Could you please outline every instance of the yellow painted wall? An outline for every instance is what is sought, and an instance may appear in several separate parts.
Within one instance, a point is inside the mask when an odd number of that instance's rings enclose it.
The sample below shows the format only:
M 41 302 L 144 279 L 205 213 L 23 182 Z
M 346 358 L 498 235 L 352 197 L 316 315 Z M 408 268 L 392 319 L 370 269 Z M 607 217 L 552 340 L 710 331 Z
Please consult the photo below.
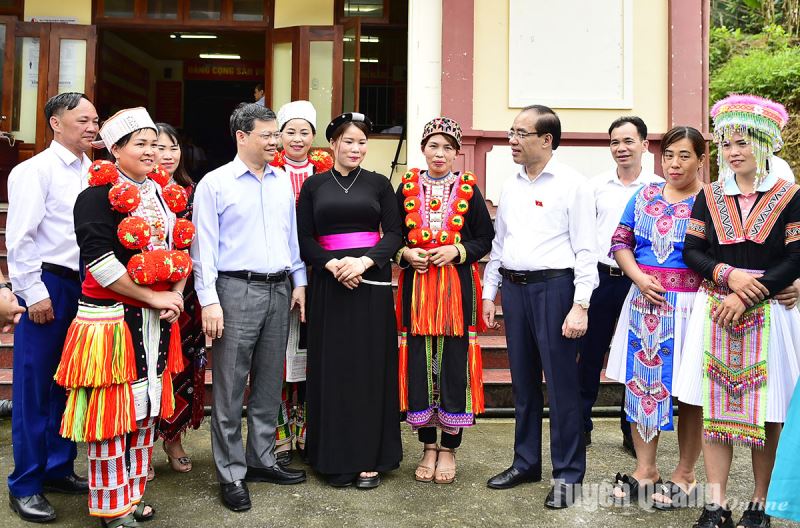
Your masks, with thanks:
M 369 137 L 367 155 L 362 166 L 366 169 L 377 172 L 386 176 L 390 176 L 390 169 L 397 146 L 398 139 L 394 138 L 382 138 L 378 135 L 374 135 Z M 394 186 L 398 185 L 400 176 L 406 171 L 406 165 L 399 165 L 395 169 L 394 173 L 391 178 Z M 406 162 L 406 142 L 404 141 L 398 161 L 400 163 Z
M 29 20 L 36 17 L 72 17 L 77 18 L 77 24 L 91 24 L 92 13 L 91 8 L 92 3 L 91 0 L 25 0 L 24 5 L 24 19 Z
M 275 0 L 275 28 L 303 25 L 334 25 L 334 0 Z
M 653 133 L 666 132 L 668 125 L 668 0 L 634 1 L 633 86 L 634 105 L 632 109 L 557 109 L 561 120 L 563 130 L 567 132 L 606 132 L 609 124 L 622 114 L 635 114 L 643 118 Z M 519 110 L 508 106 L 508 64 L 509 0 L 475 0 L 473 109 L 474 115 L 473 128 L 481 130 L 507 130 Z

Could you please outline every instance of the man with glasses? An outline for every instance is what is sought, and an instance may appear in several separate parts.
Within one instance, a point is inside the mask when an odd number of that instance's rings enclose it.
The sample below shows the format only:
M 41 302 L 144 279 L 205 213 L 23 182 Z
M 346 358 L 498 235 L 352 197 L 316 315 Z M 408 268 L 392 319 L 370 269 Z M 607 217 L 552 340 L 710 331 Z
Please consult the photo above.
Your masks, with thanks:
M 586 446 L 590 445 L 592 428 L 591 411 L 599 391 L 600 373 L 614 333 L 616 322 L 631 285 L 631 280 L 625 276 L 609 252 L 611 239 L 626 206 L 631 197 L 644 186 L 664 180 L 652 172 L 643 171 L 642 158 L 648 148 L 647 127 L 641 118 L 634 116 L 625 116 L 617 119 L 609 126 L 610 151 L 616 167 L 591 179 L 589 185 L 593 193 L 596 208 L 599 285 L 592 295 L 590 308 L 588 313 L 590 325 L 581 343 L 579 363 L 581 394 L 584 417 L 584 431 Z M 621 428 L 623 435 L 623 448 L 635 457 L 630 425 L 623 410 L 621 414 Z
M 233 511 L 245 511 L 252 506 L 245 481 L 293 484 L 305 481 L 305 471 L 280 467 L 273 455 L 288 333 L 289 310 L 298 307 L 304 321 L 306 269 L 300 258 L 292 185 L 282 170 L 268 164 L 274 157 L 280 135 L 274 112 L 260 104 L 241 104 L 230 116 L 230 130 L 237 147 L 237 155 L 233 161 L 207 174 L 198 185 L 195 194 L 193 217 L 198 233 L 191 250 L 195 271 L 195 286 L 202 309 L 202 323 L 205 334 L 213 340 L 213 402 L 211 420 L 212 447 L 223 503 Z M 248 433 L 246 450 L 242 446 L 241 412 L 248 375 L 250 380 L 247 417 Z
M 511 488 L 521 483 L 541 481 L 542 370 L 545 374 L 550 412 L 550 445 L 554 484 L 545 501 L 546 508 L 565 508 L 572 504 L 585 474 L 585 451 L 577 359 L 579 338 L 586 333 L 590 296 L 597 283 L 596 228 L 594 200 L 585 178 L 555 158 L 553 152 L 560 145 L 561 121 L 552 109 L 540 105 L 525 107 L 518 115 L 508 135 L 514 161 L 520 165 L 518 173 L 504 185 L 496 217 L 496 231 L 489 262 L 485 268 L 482 312 L 486 326 L 495 327 L 495 298 L 502 281 L 502 298 L 516 415 L 514 458 L 511 466 L 488 481 L 487 486 L 496 489 Z

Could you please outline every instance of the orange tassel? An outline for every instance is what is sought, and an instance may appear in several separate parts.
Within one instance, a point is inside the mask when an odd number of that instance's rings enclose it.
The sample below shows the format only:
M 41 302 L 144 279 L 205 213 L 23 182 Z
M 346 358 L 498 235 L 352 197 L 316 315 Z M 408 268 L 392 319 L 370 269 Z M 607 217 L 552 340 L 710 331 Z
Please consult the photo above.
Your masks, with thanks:
M 477 333 L 485 332 L 488 330 L 482 316 L 481 306 L 482 300 L 482 290 L 481 279 L 480 277 L 478 264 L 477 262 L 472 264 L 472 268 L 473 282 L 475 286 L 475 296 L 477 308 L 476 321 L 477 319 Z
M 403 328 L 401 334 L 398 358 L 399 360 L 398 370 L 399 382 L 399 389 L 400 411 L 402 412 L 408 410 L 408 375 L 407 371 L 408 367 L 408 356 L 407 333 L 406 328 Z
M 470 377 L 470 386 L 472 402 L 472 412 L 476 415 L 485 412 L 485 406 L 483 385 L 482 364 L 482 355 L 480 347 L 477 340 L 477 333 L 474 327 L 469 327 L 469 346 L 468 357 Z
M 161 398 L 160 417 L 167 419 L 171 418 L 175 409 L 175 403 L 172 380 L 172 375 L 165 370 L 162 376 L 162 389 Z
M 177 374 L 183 371 L 185 367 L 182 349 L 182 341 L 180 333 L 180 328 L 177 321 L 174 321 L 171 327 L 166 370 L 173 374 Z
M 400 330 L 403 328 L 402 313 L 403 315 L 403 290 L 404 284 L 405 270 L 401 269 L 398 278 L 397 291 L 397 295 L 395 303 L 395 312 L 396 317 L 397 329 Z
M 132 390 L 130 384 L 124 383 L 102 388 L 93 389 L 91 394 L 86 412 L 86 420 L 84 440 L 88 442 L 106 440 L 136 430 L 135 413 Z
M 411 331 L 413 335 L 459 336 L 464 335 L 463 312 L 460 284 L 457 270 L 452 264 L 440 268 L 432 267 L 425 273 L 415 273 L 412 291 L 411 310 Z

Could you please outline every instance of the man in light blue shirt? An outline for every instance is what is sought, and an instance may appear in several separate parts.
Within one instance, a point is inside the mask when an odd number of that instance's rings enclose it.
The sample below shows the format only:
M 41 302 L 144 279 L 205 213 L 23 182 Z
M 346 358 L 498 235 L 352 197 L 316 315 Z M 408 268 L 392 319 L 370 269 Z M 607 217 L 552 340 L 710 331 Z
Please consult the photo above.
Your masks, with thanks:
M 237 155 L 233 161 L 207 174 L 198 185 L 195 193 L 193 221 L 197 229 L 197 236 L 191 250 L 195 276 L 195 286 L 202 309 L 203 330 L 214 342 L 213 380 L 214 384 L 211 424 L 213 453 L 223 502 L 232 511 L 244 511 L 252 506 L 245 481 L 293 484 L 306 480 L 305 472 L 279 467 L 273 454 L 288 331 L 288 312 L 297 306 L 304 321 L 306 270 L 300 257 L 292 186 L 286 173 L 268 164 L 276 152 L 279 135 L 275 113 L 261 104 L 241 104 L 231 115 L 230 128 L 237 147 Z M 248 434 L 246 451 L 242 445 L 241 411 L 248 375 L 250 379 L 247 420 Z

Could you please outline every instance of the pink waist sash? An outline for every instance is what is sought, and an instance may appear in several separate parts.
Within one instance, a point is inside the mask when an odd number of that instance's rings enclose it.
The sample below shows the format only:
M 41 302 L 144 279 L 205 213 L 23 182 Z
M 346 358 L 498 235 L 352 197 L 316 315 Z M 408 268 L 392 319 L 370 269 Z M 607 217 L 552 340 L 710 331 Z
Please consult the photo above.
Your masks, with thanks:
M 348 233 L 318 236 L 317 240 L 323 249 L 328 250 L 338 250 L 368 247 L 372 247 L 380 241 L 380 234 L 377 232 L 353 232 Z
M 643 272 L 656 278 L 667 291 L 680 292 L 696 292 L 700 286 L 702 281 L 702 277 L 691 269 L 685 268 L 671 268 L 650 266 L 639 264 L 639 267 Z

